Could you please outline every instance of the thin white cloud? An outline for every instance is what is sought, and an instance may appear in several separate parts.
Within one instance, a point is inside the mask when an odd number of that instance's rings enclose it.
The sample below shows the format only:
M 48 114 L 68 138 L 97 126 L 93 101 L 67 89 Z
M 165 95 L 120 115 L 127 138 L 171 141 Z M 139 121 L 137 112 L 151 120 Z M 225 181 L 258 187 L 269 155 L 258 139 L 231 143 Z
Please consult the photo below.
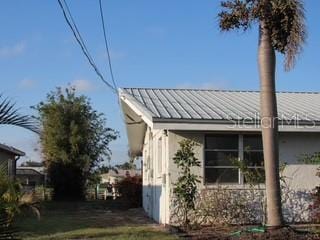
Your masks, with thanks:
M 26 48 L 26 44 L 23 42 L 19 42 L 14 45 L 8 46 L 0 46 L 0 58 L 11 58 L 16 57 L 24 53 Z
M 32 89 L 36 87 L 37 83 L 35 80 L 31 79 L 24 79 L 20 81 L 19 84 L 19 88 L 24 89 Z
M 83 79 L 77 79 L 79 80 L 75 80 L 70 84 L 73 88 L 74 86 L 76 90 L 80 92 L 90 92 L 96 90 L 96 88 L 90 81 Z

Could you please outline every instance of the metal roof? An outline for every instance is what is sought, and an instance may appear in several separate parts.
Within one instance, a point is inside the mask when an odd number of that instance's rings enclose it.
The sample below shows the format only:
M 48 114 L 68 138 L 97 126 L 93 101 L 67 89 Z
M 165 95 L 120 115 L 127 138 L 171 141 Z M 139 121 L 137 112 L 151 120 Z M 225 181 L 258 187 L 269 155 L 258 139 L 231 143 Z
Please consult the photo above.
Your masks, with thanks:
M 17 156 L 25 156 L 25 153 L 22 151 L 15 148 L 14 147 L 3 144 L 0 143 L 0 150 L 2 150 L 8 152 Z
M 259 119 L 260 105 L 260 97 L 258 91 L 238 91 L 216 90 L 188 89 L 169 89 L 147 88 L 125 88 L 120 89 L 121 97 L 127 98 L 130 102 L 151 116 L 153 121 L 168 120 L 243 120 L 247 121 Z M 314 92 L 278 92 L 277 96 L 278 112 L 279 120 L 286 121 L 296 120 L 301 122 L 320 121 L 320 93 Z
M 30 168 L 18 167 L 16 170 L 16 175 L 42 175 L 44 174 L 36 169 Z

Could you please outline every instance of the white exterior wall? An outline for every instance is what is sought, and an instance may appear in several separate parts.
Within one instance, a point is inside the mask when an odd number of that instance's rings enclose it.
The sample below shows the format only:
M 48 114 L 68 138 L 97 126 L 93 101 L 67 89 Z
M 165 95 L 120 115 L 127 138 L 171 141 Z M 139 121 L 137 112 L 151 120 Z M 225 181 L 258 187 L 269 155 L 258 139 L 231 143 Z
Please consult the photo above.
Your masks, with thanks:
M 150 216 L 152 215 L 152 203 L 150 199 L 152 195 L 151 187 L 152 181 L 152 168 L 151 170 L 152 153 L 151 149 L 152 143 L 150 128 L 147 128 L 147 129 L 144 140 L 143 150 L 142 157 L 143 157 L 142 172 L 143 193 L 143 207 L 146 213 Z
M 169 177 L 170 187 L 172 191 L 172 184 L 176 182 L 178 175 L 178 169 L 172 160 L 175 154 L 179 148 L 180 147 L 179 142 L 184 139 L 191 139 L 197 143 L 198 145 L 195 149 L 195 156 L 200 162 L 201 166 L 205 165 L 204 164 L 204 148 L 203 150 L 204 142 L 204 136 L 202 133 L 198 133 L 194 132 L 195 133 L 187 132 L 175 133 L 171 131 L 169 133 L 169 165 L 170 179 Z M 203 176 L 203 171 L 204 173 L 203 167 L 198 167 L 193 169 L 193 172 L 199 176 Z M 203 179 L 201 179 L 201 186 L 203 186 Z
M 301 154 L 319 152 L 320 150 L 320 133 L 305 133 L 301 132 L 299 133 L 280 133 L 279 140 L 279 158 L 281 162 L 285 162 L 289 164 L 297 164 L 298 160 L 301 156 Z
M 199 144 L 195 151 L 196 157 L 201 161 L 201 167 L 194 168 L 194 173 L 202 177 L 199 185 L 199 189 L 210 189 L 215 185 L 204 185 L 204 140 L 205 132 L 182 132 L 184 131 L 175 132 L 171 131 L 155 130 L 148 128 L 145 135 L 143 150 L 143 207 L 149 216 L 158 222 L 165 224 L 169 224 L 170 220 L 170 196 L 172 193 L 173 185 L 176 181 L 178 176 L 178 170 L 172 160 L 176 152 L 179 148 L 179 142 L 183 139 L 192 139 Z M 304 212 L 308 208 L 310 199 L 304 200 L 298 203 L 293 201 L 293 194 L 304 192 L 309 192 L 316 186 L 320 184 L 320 178 L 315 176 L 318 166 L 314 165 L 307 165 L 299 164 L 298 161 L 302 154 L 313 153 L 320 150 L 320 133 L 280 133 L 279 143 L 280 151 L 280 161 L 288 163 L 284 173 L 288 185 L 293 191 L 284 206 L 288 215 L 292 220 L 296 214 L 288 213 L 288 209 L 291 209 L 291 205 L 299 205 Z M 162 140 L 162 150 L 161 154 L 162 158 L 161 171 L 159 171 L 159 167 L 158 160 L 159 156 L 158 143 L 160 137 Z M 230 188 L 246 188 L 246 186 L 236 185 L 229 185 Z
M 167 220 L 169 210 L 168 209 L 169 207 L 167 203 L 169 203 L 168 180 L 167 182 L 168 174 L 168 168 L 167 166 L 169 157 L 168 154 L 168 138 L 165 132 L 161 130 L 153 130 L 149 127 L 146 132 L 145 137 L 143 149 L 143 167 L 142 165 L 143 173 L 143 207 L 146 212 L 148 216 L 152 218 L 158 222 L 164 224 L 170 221 Z
M 279 142 L 279 149 L 280 161 L 289 163 L 284 172 L 286 177 L 286 181 L 293 191 L 300 193 L 303 191 L 308 192 L 316 186 L 320 184 L 320 178 L 315 176 L 318 165 L 308 165 L 298 164 L 298 160 L 301 155 L 308 153 L 310 154 L 320 150 L 320 133 L 280 133 Z M 201 167 L 195 168 L 193 169 L 194 173 L 202 177 L 199 186 L 200 189 L 204 189 L 214 187 L 214 185 L 205 186 L 203 181 L 204 171 L 204 139 L 205 133 L 201 132 L 185 132 L 181 131 L 177 132 L 169 131 L 168 134 L 169 139 L 168 160 L 168 169 L 169 173 L 168 182 L 168 189 L 172 194 L 173 183 L 176 182 L 178 175 L 178 170 L 172 160 L 176 152 L 179 148 L 179 142 L 183 139 L 192 139 L 200 145 L 195 150 L 195 156 L 201 161 Z M 293 203 L 293 200 L 288 199 L 290 204 L 300 204 L 300 207 L 306 210 L 310 203 L 310 199 L 308 199 L 302 203 Z M 246 186 L 236 185 L 229 185 L 230 188 L 246 188 Z M 170 216 L 170 215 L 170 208 L 166 208 L 166 214 Z M 287 205 L 284 207 L 289 209 L 292 207 Z M 287 219 L 293 219 L 293 216 Z M 169 196 L 168 201 L 171 201 Z M 169 223 L 169 217 L 167 223 Z M 302 219 L 308 219 L 306 217 Z

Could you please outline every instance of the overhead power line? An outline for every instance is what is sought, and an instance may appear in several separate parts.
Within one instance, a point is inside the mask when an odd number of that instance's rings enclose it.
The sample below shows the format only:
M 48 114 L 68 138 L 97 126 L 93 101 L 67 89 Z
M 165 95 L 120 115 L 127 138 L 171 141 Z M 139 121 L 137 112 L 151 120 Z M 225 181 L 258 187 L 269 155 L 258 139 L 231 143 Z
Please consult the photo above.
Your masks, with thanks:
M 73 18 L 69 8 L 65 0 L 58 0 L 59 5 L 63 13 L 64 18 L 67 23 L 73 34 L 83 53 L 87 59 L 89 63 L 96 73 L 101 80 L 115 93 L 117 93 L 117 89 L 108 82 L 101 73 L 90 54 L 90 53 L 83 39 L 75 22 Z
M 89 50 L 88 50 L 84 41 L 76 24 L 74 19 L 68 6 L 65 0 L 63 0 L 65 7 L 67 15 L 70 17 L 70 21 L 72 24 L 77 35 L 78 36 L 81 43 L 88 56 L 93 63 L 94 61 L 90 54 Z
M 108 59 L 108 64 L 111 77 L 113 84 L 115 89 L 117 89 L 117 87 L 113 72 L 111 60 L 110 54 L 108 41 L 106 35 L 106 30 L 103 11 L 102 5 L 102 1 L 100 0 L 99 1 L 100 13 L 102 26 L 103 30 L 104 39 L 106 51 Z

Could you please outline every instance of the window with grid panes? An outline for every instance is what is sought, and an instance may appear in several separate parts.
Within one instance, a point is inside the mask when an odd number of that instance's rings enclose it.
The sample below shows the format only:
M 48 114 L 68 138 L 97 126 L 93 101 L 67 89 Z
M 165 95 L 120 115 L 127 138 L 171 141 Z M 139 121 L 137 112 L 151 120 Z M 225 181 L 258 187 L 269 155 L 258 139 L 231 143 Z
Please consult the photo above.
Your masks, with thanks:
M 208 184 L 218 183 L 225 184 L 235 184 L 246 183 L 246 179 L 237 166 L 235 166 L 234 161 L 246 161 L 248 168 L 253 174 L 257 174 L 264 177 L 263 158 L 263 152 L 261 135 L 256 135 L 218 134 L 205 135 L 205 156 L 204 167 L 205 183 Z
M 238 167 L 234 166 L 233 161 L 238 158 L 239 154 L 239 144 L 238 135 L 207 135 L 205 138 L 205 168 L 204 172 L 205 176 L 205 183 L 239 183 L 239 172 Z
M 255 175 L 257 180 L 259 180 L 260 183 L 264 182 L 265 177 L 264 166 L 263 150 L 262 141 L 261 135 L 244 135 L 243 138 L 243 161 L 245 161 L 250 171 Z M 245 177 L 244 178 L 244 183 L 248 183 Z

